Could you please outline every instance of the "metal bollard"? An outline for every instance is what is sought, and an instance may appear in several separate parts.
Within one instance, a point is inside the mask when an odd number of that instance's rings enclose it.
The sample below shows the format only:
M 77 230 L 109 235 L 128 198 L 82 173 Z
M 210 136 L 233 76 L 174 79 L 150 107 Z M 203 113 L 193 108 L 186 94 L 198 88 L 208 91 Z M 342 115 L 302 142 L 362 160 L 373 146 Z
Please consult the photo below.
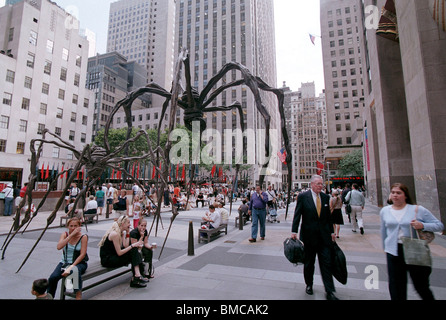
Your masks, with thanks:
M 193 229 L 193 224 L 191 220 L 189 223 L 189 227 L 188 244 L 188 256 L 194 256 L 194 246 Z
M 243 230 L 243 225 L 244 223 L 243 216 L 242 212 L 239 212 L 239 230 Z

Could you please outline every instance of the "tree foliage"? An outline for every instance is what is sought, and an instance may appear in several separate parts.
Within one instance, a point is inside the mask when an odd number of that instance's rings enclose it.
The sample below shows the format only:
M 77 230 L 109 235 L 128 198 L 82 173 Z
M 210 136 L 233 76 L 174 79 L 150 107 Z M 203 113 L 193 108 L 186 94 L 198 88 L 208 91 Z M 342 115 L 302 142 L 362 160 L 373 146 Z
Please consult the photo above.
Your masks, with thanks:
M 364 172 L 363 157 L 362 150 L 354 150 L 344 157 L 340 162 L 338 166 L 339 173 L 337 175 L 345 177 L 352 176 L 363 176 Z

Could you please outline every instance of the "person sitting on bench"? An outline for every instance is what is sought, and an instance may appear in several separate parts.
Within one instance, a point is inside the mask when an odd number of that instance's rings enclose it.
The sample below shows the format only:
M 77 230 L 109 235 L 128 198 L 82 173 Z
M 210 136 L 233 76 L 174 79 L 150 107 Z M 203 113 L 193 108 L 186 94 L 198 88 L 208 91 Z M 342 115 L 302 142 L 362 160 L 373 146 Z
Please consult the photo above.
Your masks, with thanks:
M 209 229 L 214 229 L 219 227 L 221 223 L 221 216 L 219 211 L 215 210 L 215 206 L 214 205 L 210 205 L 209 207 L 209 211 L 206 211 L 205 215 L 202 219 L 203 221 L 201 226 L 205 226 Z
M 153 249 L 156 248 L 156 244 L 151 245 L 148 241 L 147 222 L 145 219 L 139 219 L 137 227 L 133 229 L 130 233 L 131 244 L 135 244 L 139 241 L 142 241 L 144 244 L 141 250 L 141 254 L 143 259 L 144 269 L 140 270 L 143 277 L 148 278 L 153 278 L 152 265 Z
M 86 205 L 84 212 L 84 216 L 86 219 L 86 221 L 93 220 L 93 219 L 92 215 L 96 215 L 97 214 L 98 204 L 93 195 L 91 195 L 87 204 Z
M 140 268 L 143 268 L 142 259 L 138 249 L 143 247 L 144 243 L 141 241 L 131 244 L 130 241 L 130 219 L 124 215 L 117 219 L 103 237 L 99 244 L 100 252 L 101 266 L 109 268 L 114 268 L 126 266 L 131 262 L 131 265 L 133 276 L 129 286 L 136 288 L 144 288 L 149 280 L 146 278 L 141 276 Z
M 62 258 L 48 279 L 48 287 L 47 292 L 51 294 L 52 297 L 55 297 L 58 281 L 64 277 L 71 276 L 73 281 L 73 288 L 76 295 L 76 299 L 79 300 L 82 298 L 82 279 L 81 275 L 84 274 L 88 266 L 87 263 L 87 256 L 88 236 L 82 234 L 81 223 L 80 218 L 75 217 L 68 220 L 67 223 L 68 232 L 62 233 L 57 244 L 57 250 L 63 250 Z
M 200 202 L 202 203 L 202 207 L 204 207 L 205 206 L 204 201 L 204 196 L 202 192 L 201 191 L 197 197 L 196 204 L 197 209 L 198 207 L 198 203 Z

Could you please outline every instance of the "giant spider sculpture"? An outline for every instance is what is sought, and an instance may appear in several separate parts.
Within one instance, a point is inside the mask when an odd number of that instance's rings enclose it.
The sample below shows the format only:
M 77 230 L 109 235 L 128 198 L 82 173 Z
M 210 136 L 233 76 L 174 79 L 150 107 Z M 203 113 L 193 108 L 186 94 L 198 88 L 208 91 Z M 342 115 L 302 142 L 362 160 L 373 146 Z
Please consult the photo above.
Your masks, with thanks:
M 49 143 L 71 150 L 78 161 L 73 172 L 67 180 L 63 194 L 67 191 L 70 185 L 74 181 L 76 172 L 85 166 L 89 178 L 86 186 L 76 199 L 75 206 L 85 194 L 89 187 L 95 185 L 106 168 L 112 168 L 123 171 L 125 180 L 127 176 L 143 188 L 139 181 L 126 170 L 128 161 L 148 159 L 157 170 L 161 185 L 158 189 L 158 204 L 155 216 L 158 226 L 163 191 L 167 186 L 170 163 L 170 151 L 172 147 L 172 143 L 169 139 L 164 147 L 160 146 L 160 132 L 165 115 L 170 106 L 170 113 L 168 129 L 169 134 L 174 130 L 176 123 L 176 114 L 178 107 L 184 110 L 184 123 L 188 129 L 192 129 L 194 122 L 198 121 L 202 133 L 206 128 L 206 123 L 202 116 L 207 112 L 224 111 L 235 109 L 239 112 L 241 130 L 245 131 L 241 104 L 236 102 L 229 106 L 222 106 L 214 107 L 210 106 L 220 93 L 230 88 L 242 85 L 248 86 L 255 98 L 255 106 L 264 119 L 267 135 L 265 141 L 265 152 L 269 155 L 269 141 L 270 115 L 262 102 L 260 90 L 271 92 L 276 95 L 281 122 L 282 135 L 287 153 L 286 158 L 288 169 L 288 198 L 286 210 L 287 216 L 290 199 L 291 183 L 291 153 L 288 136 L 285 127 L 285 118 L 283 106 L 284 96 L 282 89 L 271 88 L 261 79 L 252 75 L 248 69 L 239 63 L 231 62 L 225 65 L 217 75 L 212 78 L 200 94 L 192 88 L 188 51 L 183 49 L 180 54 L 175 67 L 171 92 L 167 91 L 158 85 L 153 83 L 128 94 L 125 98 L 118 102 L 112 111 L 105 127 L 103 147 L 87 145 L 82 152 L 77 151 L 74 146 L 52 133 L 46 130 L 42 139 L 33 140 L 30 147 L 32 158 L 29 185 L 33 186 L 37 178 L 36 167 L 40 157 L 44 143 Z M 152 148 L 150 140 L 145 130 L 140 130 L 135 137 L 131 138 L 132 126 L 132 104 L 139 97 L 147 93 L 158 95 L 165 98 L 158 128 L 158 142 L 156 148 Z M 111 151 L 108 135 L 114 116 L 122 107 L 125 113 L 127 124 L 127 134 L 126 141 L 116 150 Z M 128 146 L 142 136 L 146 136 L 149 152 L 140 156 L 128 157 Z M 32 217 L 29 208 L 23 220 L 10 238 L 13 226 L 3 246 L 3 260 L 7 246 L 22 227 L 36 216 L 46 199 L 49 190 L 38 206 Z M 47 220 L 47 225 L 28 254 L 17 272 L 21 269 L 55 218 L 59 209 L 63 202 L 62 195 Z M 221 86 L 213 91 L 213 87 L 231 70 L 239 70 L 243 78 Z M 21 202 L 16 211 L 16 219 L 20 219 L 20 211 L 25 206 L 26 198 L 30 209 L 32 200 L 32 188 L 27 188 L 27 196 Z M 172 209 L 171 222 L 160 253 L 161 256 L 173 223 L 178 213 Z M 188 199 L 194 179 L 195 164 L 191 164 L 192 176 L 188 184 Z M 186 90 L 181 87 L 181 77 L 183 64 L 185 69 Z M 57 141 L 45 140 L 45 133 L 52 135 Z M 260 185 L 264 182 L 265 176 L 260 174 Z M 40 143 L 39 150 L 35 151 L 35 143 Z M 240 165 L 236 164 L 236 178 L 239 171 Z M 269 160 L 263 165 L 263 169 L 268 168 Z M 165 164 L 162 169 L 157 166 L 161 163 Z M 117 166 L 124 162 L 124 168 Z M 230 212 L 232 208 L 232 197 L 230 197 L 231 204 Z M 118 156 L 124 151 L 125 156 Z M 59 173 L 58 177 L 66 172 Z

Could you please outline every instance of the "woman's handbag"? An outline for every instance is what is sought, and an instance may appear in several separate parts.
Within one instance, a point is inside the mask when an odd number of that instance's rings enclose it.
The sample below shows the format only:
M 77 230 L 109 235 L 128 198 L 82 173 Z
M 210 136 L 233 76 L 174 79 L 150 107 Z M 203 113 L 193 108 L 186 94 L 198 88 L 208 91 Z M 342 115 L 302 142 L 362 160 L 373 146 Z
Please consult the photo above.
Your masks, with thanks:
M 409 265 L 425 266 L 432 267 L 432 261 L 430 251 L 428 244 L 426 240 L 418 239 L 413 238 L 413 233 L 411 229 L 410 231 L 411 237 L 402 237 L 404 256 L 405 263 Z
M 430 244 L 435 238 L 435 234 L 432 232 L 428 231 L 416 230 L 418 235 L 418 238 L 422 240 L 425 240 L 427 244 Z M 417 204 L 415 211 L 415 220 L 417 215 L 418 211 L 418 207 L 419 207 Z

